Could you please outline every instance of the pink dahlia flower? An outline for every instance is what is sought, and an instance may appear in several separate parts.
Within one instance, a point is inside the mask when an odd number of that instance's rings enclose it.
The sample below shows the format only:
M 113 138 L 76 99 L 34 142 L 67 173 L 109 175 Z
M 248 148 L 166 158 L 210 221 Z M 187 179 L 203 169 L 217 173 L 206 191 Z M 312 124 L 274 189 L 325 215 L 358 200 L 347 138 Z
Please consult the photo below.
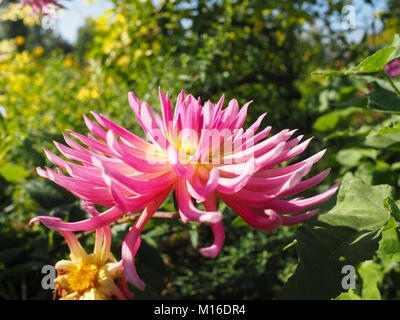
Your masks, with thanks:
M 400 59 L 395 59 L 397 60 L 394 60 L 385 66 L 385 70 L 390 77 L 394 77 L 400 74 Z
M 48 159 L 63 170 L 37 169 L 39 174 L 64 187 L 84 201 L 109 207 L 107 211 L 83 221 L 67 223 L 56 217 L 42 216 L 34 218 L 31 222 L 40 221 L 50 228 L 61 232 L 89 230 L 105 226 L 126 214 L 143 211 L 128 233 L 122 245 L 122 258 L 127 279 L 139 289 L 144 289 L 145 285 L 136 273 L 134 258 L 140 244 L 140 234 L 146 224 L 171 192 L 175 190 L 181 220 L 209 223 L 214 235 L 214 244 L 199 251 L 205 256 L 215 257 L 222 248 L 225 236 L 221 213 L 217 210 L 216 200 L 221 199 L 250 225 L 262 231 L 269 232 L 281 226 L 295 225 L 313 216 L 318 210 L 299 213 L 327 200 L 336 192 L 338 185 L 333 186 L 321 194 L 307 198 L 289 198 L 320 183 L 330 173 L 327 169 L 313 177 L 301 181 L 310 171 L 312 166 L 324 155 L 324 150 L 302 161 L 283 167 L 276 166 L 301 154 L 307 147 L 311 139 L 301 142 L 302 136 L 292 138 L 296 130 L 284 130 L 267 138 L 271 130 L 269 126 L 255 134 L 265 115 L 260 116 L 246 131 L 242 127 L 246 118 L 249 101 L 240 109 L 237 100 L 231 100 L 223 110 L 224 95 L 216 105 L 208 101 L 202 106 L 200 100 L 189 95 L 185 98 L 183 90 L 179 95 L 173 114 L 168 92 L 166 97 L 159 89 L 162 116 L 153 115 L 150 105 L 139 100 L 131 91 L 128 95 L 129 102 L 149 141 L 144 140 L 100 114 L 92 113 L 97 123 L 83 116 L 91 135 L 87 136 L 71 131 L 64 137 L 68 146 L 54 142 L 59 151 L 72 162 L 65 160 L 45 149 Z M 194 205 L 193 200 L 204 204 L 205 212 Z

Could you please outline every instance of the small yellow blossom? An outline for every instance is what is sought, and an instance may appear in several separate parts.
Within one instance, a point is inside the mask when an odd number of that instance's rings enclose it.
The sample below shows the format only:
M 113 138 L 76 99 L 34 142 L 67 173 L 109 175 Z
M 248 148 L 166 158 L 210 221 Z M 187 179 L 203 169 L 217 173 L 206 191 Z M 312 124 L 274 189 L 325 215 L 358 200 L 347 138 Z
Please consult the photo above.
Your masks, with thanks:
M 96 230 L 96 239 L 93 253 L 88 255 L 72 232 L 63 232 L 62 234 L 65 238 L 70 250 L 70 260 L 62 260 L 57 262 L 55 266 L 57 273 L 55 293 L 61 300 L 110 300 L 114 298 L 121 299 L 126 299 L 125 294 L 129 294 L 125 289 L 126 281 L 123 274 L 123 267 L 122 262 L 117 261 L 110 251 L 111 241 L 111 231 L 109 226 L 107 226 Z
M 39 57 L 43 55 L 44 51 L 44 48 L 41 46 L 37 46 L 39 47 L 35 47 L 32 52 L 32 53 L 35 57 Z
M 67 58 L 63 60 L 63 65 L 66 67 L 71 67 L 73 64 L 73 62 L 71 58 Z
M 21 35 L 17 35 L 19 36 L 16 36 L 14 40 L 16 45 L 18 46 L 22 46 L 25 42 L 25 37 Z
M 84 87 L 83 87 L 78 91 L 77 96 L 77 98 L 82 101 L 85 101 L 89 99 L 90 97 L 90 90 L 88 88 Z
M 90 95 L 92 99 L 99 99 L 100 97 L 100 95 L 97 89 L 92 89 Z

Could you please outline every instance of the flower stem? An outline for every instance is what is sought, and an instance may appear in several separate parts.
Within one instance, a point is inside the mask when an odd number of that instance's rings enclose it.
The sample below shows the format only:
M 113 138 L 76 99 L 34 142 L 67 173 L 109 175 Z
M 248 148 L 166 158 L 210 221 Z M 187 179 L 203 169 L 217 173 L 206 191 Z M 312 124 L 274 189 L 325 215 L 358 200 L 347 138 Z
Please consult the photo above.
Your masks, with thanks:
M 392 80 L 385 71 L 383 71 L 381 72 L 384 77 L 389 83 L 399 97 L 400 97 L 400 91 L 393 82 Z

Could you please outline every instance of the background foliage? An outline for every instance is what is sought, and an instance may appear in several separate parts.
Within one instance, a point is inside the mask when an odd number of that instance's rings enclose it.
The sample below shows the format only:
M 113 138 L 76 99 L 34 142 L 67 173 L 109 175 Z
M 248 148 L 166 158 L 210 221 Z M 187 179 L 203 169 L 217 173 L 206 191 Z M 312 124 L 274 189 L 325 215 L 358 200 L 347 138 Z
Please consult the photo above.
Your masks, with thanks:
M 1 2 L 0 51 L 3 55 L 0 61 L 0 298 L 5 299 L 50 299 L 52 293 L 41 288 L 41 268 L 66 256 L 67 250 L 60 236 L 39 225 L 28 226 L 27 222 L 36 215 L 53 215 L 72 222 L 86 216 L 76 198 L 61 188 L 37 176 L 35 167 L 50 164 L 44 159 L 43 146 L 55 151 L 51 140 L 62 141 L 62 132 L 68 128 L 86 134 L 82 114 L 92 110 L 104 114 L 138 134 L 142 134 L 128 105 L 127 92 L 131 90 L 154 106 L 158 105 L 157 89 L 159 85 L 175 98 L 182 88 L 205 101 L 209 99 L 216 101 L 222 93 L 243 103 L 254 99 L 247 122 L 251 123 L 262 112 L 269 112 L 264 124 L 271 124 L 275 132 L 287 128 L 299 128 L 300 134 L 315 137 L 307 152 L 311 154 L 327 147 L 326 156 L 316 165 L 315 172 L 332 166 L 332 172 L 323 184 L 312 191 L 323 190 L 334 182 L 342 181 L 338 195 L 325 204 L 319 215 L 297 227 L 287 227 L 265 234 L 245 226 L 230 209 L 222 206 L 227 234 L 226 245 L 215 260 L 202 257 L 196 249 L 211 240 L 210 228 L 192 223 L 152 220 L 144 231 L 142 245 L 137 258 L 138 271 L 147 283 L 146 292 L 136 292 L 136 298 L 202 299 L 269 299 L 273 298 L 354 299 L 395 299 L 400 297 L 399 189 L 400 185 L 400 99 L 385 77 L 383 65 L 400 56 L 399 39 L 394 37 L 399 24 L 400 11 L 396 1 L 387 1 L 385 12 L 377 12 L 356 43 L 347 31 L 335 28 L 345 1 L 280 1 L 276 0 L 168 1 L 111 0 L 115 7 L 96 19 L 91 19 L 80 29 L 77 44 L 70 44 L 15 13 L 15 2 Z M 356 289 L 343 292 L 341 267 L 347 263 L 357 267 Z M 130 225 L 126 223 L 113 227 L 113 252 L 119 257 L 119 247 Z M 88 249 L 93 245 L 93 236 L 81 237 Z M 376 1 L 364 1 L 361 7 L 375 9 Z M 174 210 L 171 200 L 163 205 L 163 210 Z M 392 82 L 400 88 L 400 77 L 394 77 Z

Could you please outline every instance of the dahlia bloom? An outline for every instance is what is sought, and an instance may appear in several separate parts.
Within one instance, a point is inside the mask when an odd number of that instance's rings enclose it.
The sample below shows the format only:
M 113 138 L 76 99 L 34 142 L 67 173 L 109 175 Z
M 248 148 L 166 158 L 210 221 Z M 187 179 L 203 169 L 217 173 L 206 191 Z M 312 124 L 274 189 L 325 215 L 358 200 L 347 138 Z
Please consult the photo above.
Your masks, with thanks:
M 87 254 L 76 237 L 72 232 L 61 232 L 70 250 L 70 260 L 62 260 L 57 262 L 55 266 L 57 273 L 55 292 L 60 298 L 60 300 L 108 300 L 115 298 L 125 300 L 127 296 L 132 296 L 127 287 L 126 283 L 126 279 L 123 272 L 123 266 L 122 261 L 118 262 L 110 251 L 111 241 L 111 231 L 109 226 L 105 226 L 96 230 L 96 239 L 93 253 Z M 86 209 L 94 215 L 99 215 L 91 204 L 85 204 Z
M 400 59 L 395 59 L 397 60 L 394 60 L 385 66 L 385 70 L 390 77 L 394 77 L 400 74 Z
M 32 13 L 37 17 L 39 16 L 39 12 L 45 15 L 49 15 L 48 5 L 52 5 L 59 8 L 64 8 L 64 6 L 54 0 L 21 0 L 21 5 L 23 9 L 26 5 L 27 5 L 31 7 L 33 11 Z
M 37 168 L 38 174 L 55 182 L 85 201 L 106 206 L 108 210 L 91 218 L 77 222 L 67 223 L 56 217 L 42 216 L 32 219 L 31 223 L 39 221 L 55 231 L 66 232 L 89 230 L 106 226 L 123 215 L 143 211 L 127 235 L 122 245 L 122 259 L 127 280 L 143 291 L 145 285 L 136 272 L 134 258 L 140 244 L 140 234 L 146 224 L 171 192 L 175 191 L 180 217 L 184 222 L 191 221 L 209 223 L 215 237 L 211 246 L 200 249 L 201 255 L 215 257 L 222 248 L 225 237 L 221 214 L 216 205 L 217 198 L 222 200 L 245 220 L 250 226 L 265 232 L 271 231 L 281 226 L 295 225 L 313 216 L 319 210 L 313 210 L 294 215 L 328 200 L 337 190 L 337 184 L 320 194 L 307 198 L 289 198 L 320 183 L 330 173 L 327 169 L 313 177 L 301 181 L 310 171 L 312 166 L 324 155 L 324 150 L 304 160 L 285 167 L 274 167 L 301 154 L 307 147 L 311 139 L 301 142 L 303 136 L 291 138 L 296 131 L 286 129 L 267 138 L 271 130 L 269 126 L 255 134 L 265 114 L 261 115 L 246 131 L 242 127 L 246 118 L 249 101 L 240 110 L 238 102 L 234 99 L 223 109 L 224 95 L 216 105 L 208 101 L 202 107 L 201 100 L 189 95 L 185 98 L 184 91 L 179 94 L 173 114 L 170 98 L 159 89 L 162 116 L 153 115 L 150 105 L 141 101 L 131 92 L 127 95 L 130 105 L 147 136 L 148 141 L 119 126 L 103 115 L 91 112 L 97 123 L 83 115 L 91 135 L 87 136 L 71 131 L 63 136 L 68 146 L 54 142 L 57 148 L 69 161 L 65 160 L 49 151 L 45 150 L 48 159 L 61 169 Z M 193 200 L 204 205 L 205 212 L 194 205 Z

